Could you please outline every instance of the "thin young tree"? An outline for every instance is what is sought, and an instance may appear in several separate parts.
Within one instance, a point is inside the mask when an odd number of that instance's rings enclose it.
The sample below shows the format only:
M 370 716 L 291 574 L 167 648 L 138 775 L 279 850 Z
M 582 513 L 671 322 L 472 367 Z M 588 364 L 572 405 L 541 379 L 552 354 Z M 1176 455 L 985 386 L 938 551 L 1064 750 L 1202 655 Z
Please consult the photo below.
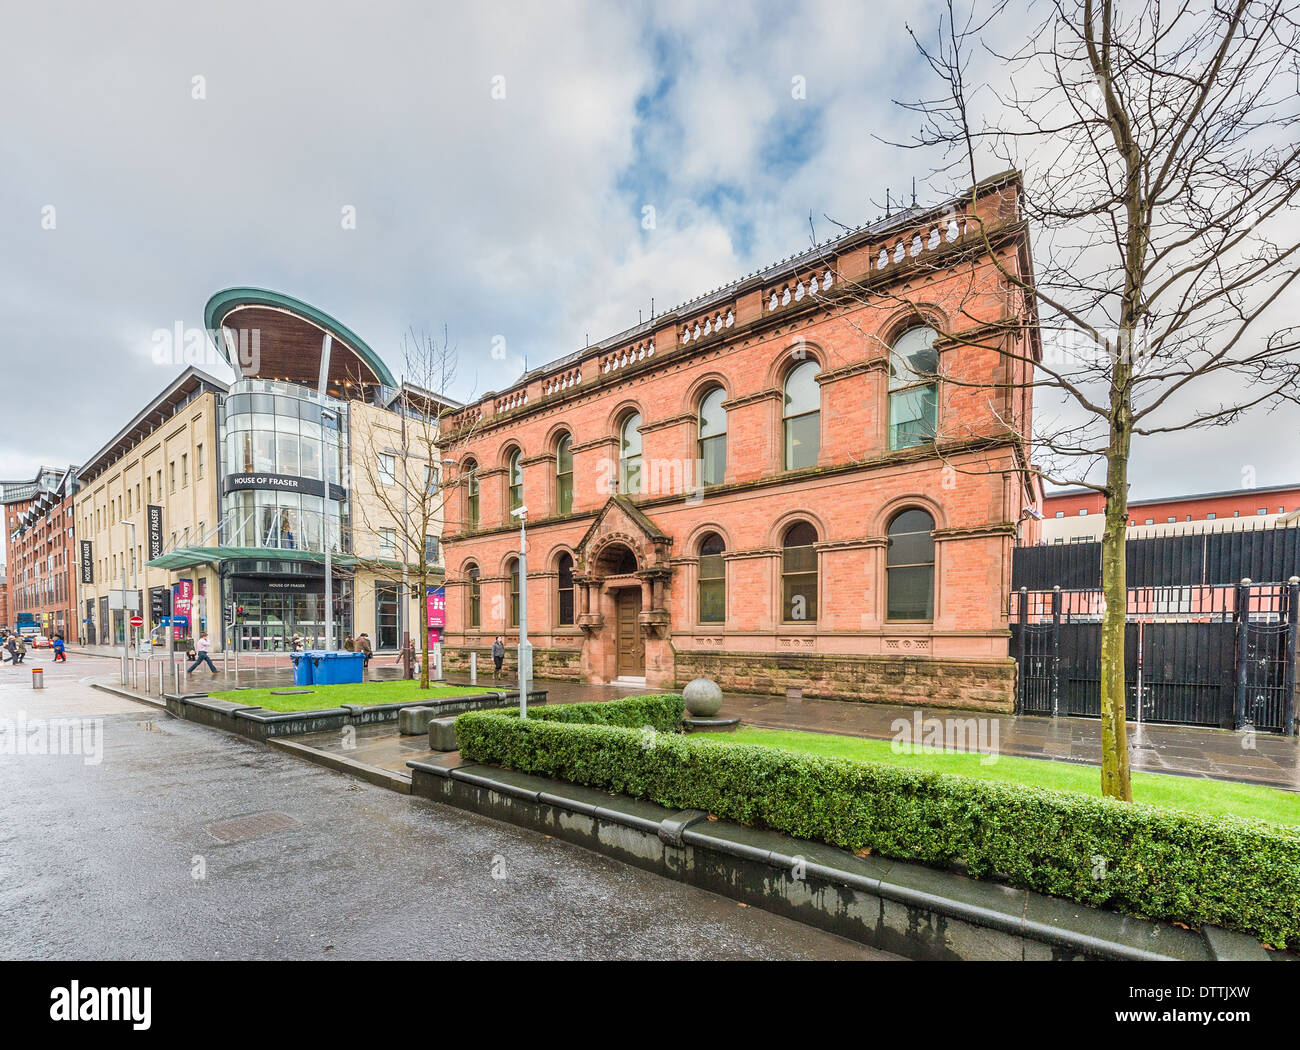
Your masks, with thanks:
M 1031 24 L 1004 0 L 975 14 L 949 3 L 932 32 L 911 33 L 921 58 L 942 85 L 936 97 L 898 103 L 920 118 L 918 134 L 905 147 L 939 152 L 932 183 L 949 191 L 971 189 L 964 220 L 985 241 L 1015 323 L 1035 328 L 1038 339 L 1020 339 L 1007 329 L 991 334 L 958 305 L 946 325 L 921 315 L 947 347 L 985 346 L 1033 368 L 1009 369 L 1010 381 L 1036 394 L 1033 472 L 1046 482 L 1089 486 L 1106 497 L 1100 568 L 1103 597 L 1101 676 L 1102 791 L 1110 797 L 1131 800 L 1126 723 L 1124 648 L 1127 601 L 1125 551 L 1130 463 L 1135 441 L 1235 423 L 1251 410 L 1299 403 L 1300 365 L 1291 290 L 1300 270 L 1300 145 L 1300 37 L 1296 3 L 1283 0 L 1058 0 L 1031 7 Z M 992 239 L 995 232 L 976 207 L 980 172 L 1011 168 L 1022 174 L 1008 203 L 1033 240 L 1034 270 L 1004 265 Z M 940 371 L 941 385 L 989 385 Z
M 430 682 L 430 648 L 424 613 L 427 591 L 445 579 L 438 548 L 452 488 L 443 483 L 443 464 L 450 452 L 438 443 L 449 411 L 457 406 L 447 393 L 457 378 L 458 350 L 449 340 L 445 326 L 440 340 L 426 331 L 410 330 L 402 341 L 402 387 L 393 394 L 386 411 L 376 410 L 367 424 L 355 428 L 357 446 L 353 451 L 354 471 L 362 485 L 354 504 L 354 535 L 361 532 L 368 554 L 358 557 L 356 570 L 366 570 L 377 580 L 397 584 L 400 606 L 419 619 L 420 684 L 427 689 Z M 409 638 L 401 639 L 403 654 L 409 652 Z

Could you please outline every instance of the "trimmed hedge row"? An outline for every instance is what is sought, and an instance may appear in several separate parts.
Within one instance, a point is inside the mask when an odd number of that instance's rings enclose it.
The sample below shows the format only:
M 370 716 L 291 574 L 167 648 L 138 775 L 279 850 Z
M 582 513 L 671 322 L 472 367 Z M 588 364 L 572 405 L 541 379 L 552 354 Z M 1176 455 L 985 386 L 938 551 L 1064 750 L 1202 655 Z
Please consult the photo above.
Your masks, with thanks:
M 616 721 L 666 728 L 668 719 L 650 721 L 652 710 L 667 716 L 666 697 L 637 698 L 626 701 L 546 707 L 547 716 L 521 722 L 491 711 L 461 714 L 456 722 L 461 752 L 466 758 L 651 800 L 668 808 L 704 810 L 720 817 L 842 847 L 938 866 L 964 868 L 971 876 L 992 878 L 1035 891 L 1152 919 L 1219 925 L 1249 933 L 1270 945 L 1300 947 L 1300 832 L 1260 821 L 1192 814 L 1148 805 L 869 763 L 791 753 L 772 748 L 620 727 Z
M 674 732 L 679 729 L 684 711 L 684 700 L 681 694 L 648 694 L 607 701 L 528 707 L 528 720 L 605 725 L 632 728 L 650 726 L 661 732 Z M 498 709 L 492 713 L 518 718 L 518 707 Z

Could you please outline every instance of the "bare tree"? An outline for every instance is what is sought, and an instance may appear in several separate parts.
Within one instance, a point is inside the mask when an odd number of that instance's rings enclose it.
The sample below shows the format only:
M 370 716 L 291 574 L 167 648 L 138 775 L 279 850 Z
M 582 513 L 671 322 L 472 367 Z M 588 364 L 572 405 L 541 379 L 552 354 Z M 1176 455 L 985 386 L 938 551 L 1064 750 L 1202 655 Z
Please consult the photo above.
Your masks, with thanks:
M 354 531 L 363 533 L 370 553 L 358 557 L 356 570 L 367 570 L 377 579 L 399 585 L 399 601 L 410 613 L 412 595 L 419 597 L 421 688 L 429 688 L 430 661 L 429 634 L 424 624 L 424 595 L 444 579 L 438 547 L 453 487 L 443 484 L 443 462 L 448 455 L 447 444 L 438 445 L 449 411 L 448 391 L 456 379 L 458 352 L 443 329 L 441 341 L 425 331 L 410 330 L 402 341 L 403 383 L 384 411 L 357 427 L 353 459 L 361 490 L 354 502 Z M 409 652 L 409 640 L 402 638 L 403 653 Z
M 1135 439 L 1231 424 L 1251 409 L 1298 402 L 1300 371 L 1296 329 L 1281 313 L 1300 268 L 1300 153 L 1294 129 L 1300 124 L 1300 39 L 1294 2 L 1238 0 L 1050 0 L 1026 32 L 1005 0 L 978 13 L 959 13 L 951 0 L 933 33 L 912 40 L 943 88 L 937 97 L 898 103 L 920 117 L 920 130 L 905 147 L 942 152 L 931 181 L 951 192 L 971 186 L 964 213 L 1000 276 L 1009 324 L 992 331 L 959 305 L 945 324 L 918 311 L 918 320 L 936 329 L 936 346 L 982 346 L 1012 359 L 1006 383 L 1036 394 L 1035 459 L 1024 468 L 1047 483 L 1087 485 L 1106 498 L 1101 573 L 1104 600 L 1101 673 L 1102 790 L 1108 796 L 1131 800 L 1125 713 L 1124 637 L 1127 609 L 1125 550 L 1130 460 Z M 1008 209 L 1034 242 L 1034 269 L 1007 265 L 994 238 L 1006 235 L 1006 210 L 993 223 L 978 207 L 979 167 L 1021 171 Z M 943 370 L 942 385 L 997 386 Z M 1035 329 L 1035 339 L 1017 338 L 1016 326 Z M 979 298 L 972 266 L 969 301 Z

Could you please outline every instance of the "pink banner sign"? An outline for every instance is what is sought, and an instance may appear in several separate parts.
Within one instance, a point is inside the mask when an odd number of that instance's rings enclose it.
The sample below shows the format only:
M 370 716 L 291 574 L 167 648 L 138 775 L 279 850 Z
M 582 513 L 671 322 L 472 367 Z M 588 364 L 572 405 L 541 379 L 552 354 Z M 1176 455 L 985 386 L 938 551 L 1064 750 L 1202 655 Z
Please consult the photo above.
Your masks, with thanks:
M 446 604 L 445 589 L 441 587 L 428 587 L 426 591 L 427 595 L 427 612 L 428 620 L 427 627 L 432 628 L 442 628 L 446 626 Z
M 193 601 L 193 581 L 189 579 L 180 579 L 173 587 L 172 617 L 174 638 L 179 639 L 184 638 L 188 633 Z

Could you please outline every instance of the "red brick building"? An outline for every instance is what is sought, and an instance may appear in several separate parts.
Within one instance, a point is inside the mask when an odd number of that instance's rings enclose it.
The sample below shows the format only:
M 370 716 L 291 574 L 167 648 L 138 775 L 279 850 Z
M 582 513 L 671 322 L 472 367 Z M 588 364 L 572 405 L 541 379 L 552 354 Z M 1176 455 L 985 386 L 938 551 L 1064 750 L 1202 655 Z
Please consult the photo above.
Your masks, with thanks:
M 1134 499 L 1128 503 L 1129 526 L 1147 535 L 1163 532 L 1213 529 L 1220 523 L 1225 527 L 1267 526 L 1284 519 L 1290 522 L 1300 509 L 1300 485 L 1287 485 L 1254 487 L 1158 498 Z M 1042 540 L 1049 543 L 1093 540 L 1101 536 L 1104 523 L 1105 498 L 1097 491 L 1085 488 L 1070 488 L 1047 493 L 1043 500 Z
M 993 267 L 977 218 L 1003 268 L 1032 280 L 1027 237 L 1018 213 L 1019 179 L 1014 173 L 981 183 L 976 214 L 968 214 L 970 196 L 933 210 L 912 210 L 809 250 L 528 374 L 448 419 L 444 438 L 450 490 L 443 541 L 448 571 L 445 658 L 454 669 L 501 634 L 513 652 L 523 593 L 537 676 L 672 687 L 704 674 L 735 690 L 1006 708 L 1013 692 L 1006 612 L 1011 550 L 1025 506 L 1037 502 L 1022 480 L 1031 421 L 1023 371 L 1000 347 L 1037 353 L 1020 301 Z M 510 510 L 523 505 L 528 517 L 527 580 L 519 579 L 519 527 Z M 983 342 L 979 348 L 936 337 L 935 327 Z
M 6 625 L 16 625 L 20 614 L 30 613 L 42 633 L 50 637 L 60 633 L 68 640 L 76 640 L 78 623 L 75 613 L 75 585 L 73 575 L 73 503 L 74 479 L 72 467 L 61 468 L 43 467 L 31 482 L 0 482 L 0 499 L 5 517 L 9 618 Z

